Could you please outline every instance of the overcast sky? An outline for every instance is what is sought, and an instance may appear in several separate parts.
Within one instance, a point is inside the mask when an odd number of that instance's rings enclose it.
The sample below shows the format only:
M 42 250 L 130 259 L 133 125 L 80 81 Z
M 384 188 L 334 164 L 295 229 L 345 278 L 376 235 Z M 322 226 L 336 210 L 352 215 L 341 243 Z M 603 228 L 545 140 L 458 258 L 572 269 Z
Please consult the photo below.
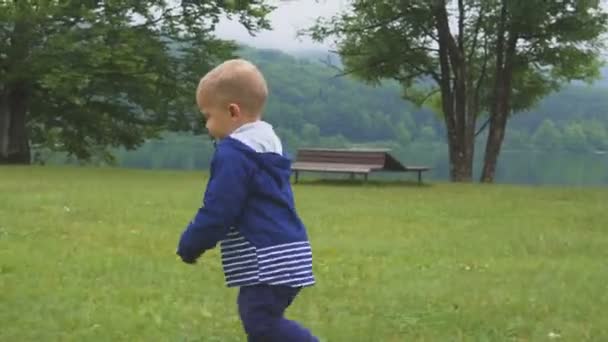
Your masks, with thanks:
M 217 33 L 220 38 L 236 40 L 236 41 L 260 48 L 271 48 L 289 51 L 307 49 L 330 49 L 330 43 L 328 42 L 321 44 L 313 42 L 309 39 L 305 38 L 297 38 L 296 35 L 299 29 L 310 27 L 316 17 L 320 16 L 329 17 L 347 8 L 348 0 L 274 0 L 277 5 L 277 9 L 271 13 L 270 18 L 273 30 L 260 32 L 254 37 L 250 36 L 246 30 L 237 22 L 225 20 L 221 21 L 217 28 Z M 608 6 L 608 0 L 603 0 L 602 4 L 606 9 Z
M 261 48 L 272 48 L 284 50 L 292 50 L 318 48 L 327 48 L 329 44 L 322 45 L 303 38 L 296 38 L 296 34 L 299 29 L 309 27 L 317 16 L 321 16 L 328 17 L 339 12 L 346 7 L 347 0 L 320 0 L 317 2 L 314 0 L 293 0 L 278 2 L 278 8 L 269 16 L 273 27 L 273 31 L 264 31 L 257 34 L 256 37 L 251 37 L 245 29 L 238 22 L 222 21 L 217 28 L 217 33 L 219 37 L 226 39 L 232 39 L 250 45 Z

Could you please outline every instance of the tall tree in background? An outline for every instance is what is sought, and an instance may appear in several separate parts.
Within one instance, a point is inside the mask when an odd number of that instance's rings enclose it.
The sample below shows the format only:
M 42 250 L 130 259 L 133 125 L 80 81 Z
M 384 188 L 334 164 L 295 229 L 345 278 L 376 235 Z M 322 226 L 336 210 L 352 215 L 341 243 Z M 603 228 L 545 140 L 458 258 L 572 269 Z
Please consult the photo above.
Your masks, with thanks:
M 496 55 L 494 77 L 495 82 L 490 110 L 489 132 L 485 154 L 482 181 L 490 183 L 494 179 L 498 157 L 505 134 L 508 117 L 513 110 L 513 103 L 520 104 L 517 100 L 526 99 L 532 94 L 531 101 L 524 101 L 522 108 L 527 108 L 549 92 L 558 90 L 562 84 L 572 80 L 590 80 L 599 77 L 601 63 L 601 51 L 604 47 L 603 36 L 607 31 L 608 15 L 602 7 L 602 1 L 597 0 L 545 1 L 512 1 L 502 0 L 500 4 L 500 15 L 497 22 L 498 29 L 495 51 Z M 514 93 L 522 82 L 532 84 L 523 91 L 530 91 L 529 94 Z
M 508 119 L 511 113 L 529 108 L 550 92 L 558 90 L 565 82 L 576 79 L 589 81 L 599 75 L 601 38 L 607 27 L 607 15 L 599 0 L 569 0 L 557 1 L 535 0 L 386 0 L 353 0 L 348 10 L 330 19 L 320 19 L 307 33 L 319 42 L 333 38 L 345 66 L 345 72 L 371 83 L 378 83 L 383 79 L 395 79 L 402 84 L 406 98 L 422 105 L 439 93 L 435 102 L 441 110 L 446 127 L 449 150 L 451 179 L 455 181 L 472 181 L 476 129 L 489 128 L 481 181 L 492 183 Z M 487 117 L 486 123 L 478 127 L 479 117 Z
M 192 129 L 199 120 L 193 106 L 193 93 L 198 77 L 219 60 L 231 57 L 236 45 L 214 38 L 213 31 L 221 16 L 236 17 L 252 33 L 269 27 L 267 16 L 273 8 L 264 1 L 256 0 L 228 1 L 215 0 L 209 1 L 122 0 L 116 1 L 16 1 L 0 0 L 0 163 L 26 164 L 30 162 L 32 145 L 70 153 L 82 160 L 98 154 L 108 156 L 107 147 L 123 146 L 130 149 L 162 130 Z

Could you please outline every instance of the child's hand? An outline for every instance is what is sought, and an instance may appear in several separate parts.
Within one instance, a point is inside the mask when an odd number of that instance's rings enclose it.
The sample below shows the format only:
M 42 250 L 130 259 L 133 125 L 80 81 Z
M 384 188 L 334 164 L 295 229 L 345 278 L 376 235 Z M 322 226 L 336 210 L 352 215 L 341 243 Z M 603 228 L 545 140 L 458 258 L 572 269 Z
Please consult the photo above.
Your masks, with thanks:
M 197 258 L 187 257 L 189 256 L 180 255 L 179 252 L 176 252 L 176 253 L 181 259 L 184 263 L 191 264 L 196 264 L 197 260 Z

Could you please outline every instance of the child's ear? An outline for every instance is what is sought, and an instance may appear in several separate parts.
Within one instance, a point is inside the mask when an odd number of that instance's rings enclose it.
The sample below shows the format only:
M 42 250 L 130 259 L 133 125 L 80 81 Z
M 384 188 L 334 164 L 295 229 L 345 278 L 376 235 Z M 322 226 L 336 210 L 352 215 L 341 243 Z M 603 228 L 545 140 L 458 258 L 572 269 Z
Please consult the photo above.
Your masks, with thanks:
M 238 118 L 236 117 L 240 116 L 240 109 L 238 105 L 233 103 L 231 104 L 230 104 L 228 108 L 230 113 L 230 116 L 233 118 Z

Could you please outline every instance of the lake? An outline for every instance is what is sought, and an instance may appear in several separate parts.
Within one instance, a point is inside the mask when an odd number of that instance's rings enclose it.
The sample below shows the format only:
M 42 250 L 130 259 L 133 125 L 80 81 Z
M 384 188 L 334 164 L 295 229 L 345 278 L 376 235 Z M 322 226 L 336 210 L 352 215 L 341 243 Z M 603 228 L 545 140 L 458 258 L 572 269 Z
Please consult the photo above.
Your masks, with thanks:
M 583 153 L 557 152 L 527 151 L 507 151 L 501 153 L 497 167 L 496 182 L 500 183 L 538 185 L 602 186 L 608 185 L 608 154 L 587 152 Z M 407 149 L 396 153 L 397 157 L 405 164 L 426 164 L 434 168 L 428 177 L 438 180 L 449 180 L 449 167 L 447 151 L 445 148 L 430 148 L 423 151 Z M 479 152 L 476 156 L 475 169 L 475 180 L 479 179 L 483 163 L 483 154 Z

